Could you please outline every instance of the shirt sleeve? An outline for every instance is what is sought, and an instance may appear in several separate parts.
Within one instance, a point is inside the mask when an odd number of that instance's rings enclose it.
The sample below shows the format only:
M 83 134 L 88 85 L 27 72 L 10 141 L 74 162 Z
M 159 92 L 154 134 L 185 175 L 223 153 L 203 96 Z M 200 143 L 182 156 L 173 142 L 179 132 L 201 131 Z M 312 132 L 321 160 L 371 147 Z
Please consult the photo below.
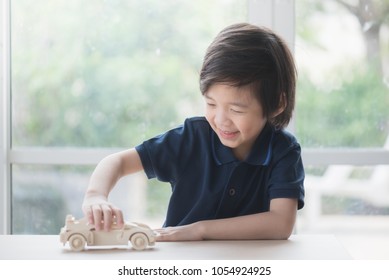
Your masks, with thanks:
M 277 150 L 281 150 L 284 152 L 277 152 L 277 157 L 272 162 L 269 184 L 269 199 L 280 198 L 294 198 L 298 199 L 298 210 L 304 207 L 304 198 L 305 194 L 304 189 L 304 182 L 305 174 L 301 154 L 301 147 L 293 137 L 287 144 L 283 143 L 278 145 Z
M 187 119 L 184 124 L 165 133 L 150 139 L 135 147 L 141 159 L 145 173 L 149 179 L 154 178 L 164 182 L 173 182 L 177 181 L 184 167 L 187 163 L 192 153 L 191 148 L 193 146 L 194 136 L 195 133 L 192 126 Z

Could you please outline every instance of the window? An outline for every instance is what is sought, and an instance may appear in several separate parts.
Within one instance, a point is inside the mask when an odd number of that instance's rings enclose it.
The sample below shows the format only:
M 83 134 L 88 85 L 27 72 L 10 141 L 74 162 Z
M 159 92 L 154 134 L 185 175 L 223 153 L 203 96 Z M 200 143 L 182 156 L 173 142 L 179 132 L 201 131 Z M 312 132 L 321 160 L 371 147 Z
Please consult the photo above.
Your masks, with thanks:
M 228 23 L 245 20 L 245 4 L 237 1 L 154 1 L 57 1 L 50 3 L 46 1 L 18 1 L 12 1 L 11 41 L 12 48 L 12 146 L 16 148 L 23 147 L 126 147 L 131 146 L 174 125 L 186 115 L 197 112 L 198 95 L 197 74 L 201 64 L 201 58 L 207 45 L 216 32 Z
M 299 70 L 299 76 L 296 117 L 296 133 L 306 153 L 303 159 L 306 164 L 306 207 L 300 214 L 297 231 L 301 233 L 335 233 L 355 258 L 367 258 L 372 255 L 376 258 L 388 258 L 380 248 L 384 244 L 389 244 L 389 158 L 389 52 L 389 1 L 335 1 L 301 0 L 296 2 L 296 41 L 295 52 Z
M 297 19 L 296 54 L 299 67 L 299 86 L 297 124 L 297 131 L 304 147 L 384 147 L 385 143 L 389 138 L 389 124 L 388 99 L 389 75 L 388 30 L 389 16 L 382 11 L 388 10 L 389 4 L 385 1 L 322 1 L 302 0 L 297 2 Z
M 389 1 L 313 0 L 285 0 L 145 1 L 41 1 L 14 0 L 2 0 L 1 44 L 3 67 L 1 71 L 1 151 L 0 196 L 1 204 L 0 233 L 57 234 L 66 214 L 81 215 L 80 205 L 91 172 L 102 157 L 114 151 L 125 149 L 180 123 L 187 116 L 202 114 L 202 102 L 198 88 L 198 72 L 205 49 L 219 30 L 232 22 L 246 21 L 270 27 L 283 36 L 295 53 L 299 75 L 297 105 L 294 119 L 289 128 L 295 133 L 303 147 L 303 158 L 306 168 L 306 206 L 299 214 L 297 233 L 335 233 L 356 258 L 364 258 L 368 249 L 373 257 L 388 257 L 375 242 L 388 242 L 389 230 L 389 110 Z M 110 198 L 125 210 L 127 220 L 143 220 L 156 227 L 162 224 L 170 190 L 169 186 L 136 174 L 120 181 Z
M 66 214 L 82 215 L 80 208 L 83 195 L 93 168 L 104 155 L 136 145 L 147 139 L 181 123 L 188 116 L 202 114 L 202 101 L 198 83 L 198 74 L 206 48 L 214 36 L 226 25 L 247 20 L 247 2 L 238 0 L 198 1 L 75 1 L 61 0 L 52 2 L 17 0 L 12 2 L 4 0 L 5 24 L 2 31 L 10 41 L 4 40 L 4 54 L 9 61 L 2 77 L 10 81 L 2 91 L 5 96 L 7 111 L 3 130 L 7 130 L 6 149 L 4 153 L 10 157 L 4 176 L 8 182 L 2 194 L 7 203 L 8 225 L 3 226 L 13 234 L 56 234 Z M 155 222 L 156 226 L 162 225 L 170 187 L 155 181 L 147 182 L 145 176 L 138 174 L 120 181 L 120 185 L 131 185 L 117 188 L 121 195 L 112 194 L 112 199 L 126 211 L 126 219 Z

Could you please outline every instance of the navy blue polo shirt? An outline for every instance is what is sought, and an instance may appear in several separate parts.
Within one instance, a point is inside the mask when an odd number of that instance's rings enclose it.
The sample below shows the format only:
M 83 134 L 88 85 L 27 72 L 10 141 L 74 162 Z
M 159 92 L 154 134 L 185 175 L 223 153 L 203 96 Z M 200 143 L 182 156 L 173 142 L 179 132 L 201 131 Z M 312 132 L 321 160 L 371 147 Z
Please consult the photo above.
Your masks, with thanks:
M 148 178 L 156 178 L 161 181 L 170 183 L 172 187 L 172 193 L 168 208 L 165 226 L 173 226 L 189 224 L 197 221 L 232 217 L 269 211 L 270 199 L 279 198 L 296 198 L 298 202 L 298 210 L 304 206 L 304 171 L 300 153 L 301 149 L 294 136 L 283 130 L 276 130 L 268 123 L 257 138 L 247 159 L 243 161 L 236 159 L 230 148 L 223 145 L 204 117 L 195 117 L 185 120 L 184 124 L 163 134 L 148 140 L 136 147 Z

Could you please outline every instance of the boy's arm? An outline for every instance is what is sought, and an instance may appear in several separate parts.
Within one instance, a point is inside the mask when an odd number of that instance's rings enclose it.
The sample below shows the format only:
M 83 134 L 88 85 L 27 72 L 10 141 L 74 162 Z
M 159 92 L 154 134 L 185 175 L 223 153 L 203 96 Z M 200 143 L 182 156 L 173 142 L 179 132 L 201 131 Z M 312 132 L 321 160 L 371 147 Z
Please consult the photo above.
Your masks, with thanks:
M 287 239 L 292 233 L 296 218 L 297 210 L 297 199 L 281 198 L 271 199 L 270 210 L 267 212 L 237 217 L 222 219 L 201 221 L 188 225 L 158 229 L 159 235 L 156 240 L 160 241 L 206 240 L 209 239 L 227 240 L 248 239 Z
M 123 176 L 143 170 L 143 167 L 139 156 L 135 148 L 109 155 L 99 162 L 91 176 L 82 207 L 85 215 L 88 219 L 89 223 L 94 224 L 97 230 L 100 230 L 101 222 L 104 221 L 105 229 L 108 230 L 112 222 L 112 217 L 115 216 L 119 225 L 124 223 L 122 212 L 119 208 L 108 202 L 108 196 L 118 180 Z

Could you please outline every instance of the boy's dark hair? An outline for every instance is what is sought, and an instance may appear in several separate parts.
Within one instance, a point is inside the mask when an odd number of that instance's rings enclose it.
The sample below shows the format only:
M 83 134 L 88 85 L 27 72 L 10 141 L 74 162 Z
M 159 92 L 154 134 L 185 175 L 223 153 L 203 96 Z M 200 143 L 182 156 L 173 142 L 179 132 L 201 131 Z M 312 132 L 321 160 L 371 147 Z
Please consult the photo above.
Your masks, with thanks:
M 226 84 L 239 87 L 246 86 L 252 87 L 255 96 L 262 106 L 264 114 L 275 127 L 280 128 L 287 126 L 291 118 L 295 102 L 296 80 L 297 73 L 292 54 L 283 39 L 267 28 L 259 27 L 245 23 L 239 23 L 227 27 L 220 32 L 208 48 L 205 55 L 200 75 L 200 89 L 203 95 L 207 92 L 210 87 L 215 84 Z M 271 117 L 279 108 L 282 103 L 285 107 L 284 111 L 275 117 Z

